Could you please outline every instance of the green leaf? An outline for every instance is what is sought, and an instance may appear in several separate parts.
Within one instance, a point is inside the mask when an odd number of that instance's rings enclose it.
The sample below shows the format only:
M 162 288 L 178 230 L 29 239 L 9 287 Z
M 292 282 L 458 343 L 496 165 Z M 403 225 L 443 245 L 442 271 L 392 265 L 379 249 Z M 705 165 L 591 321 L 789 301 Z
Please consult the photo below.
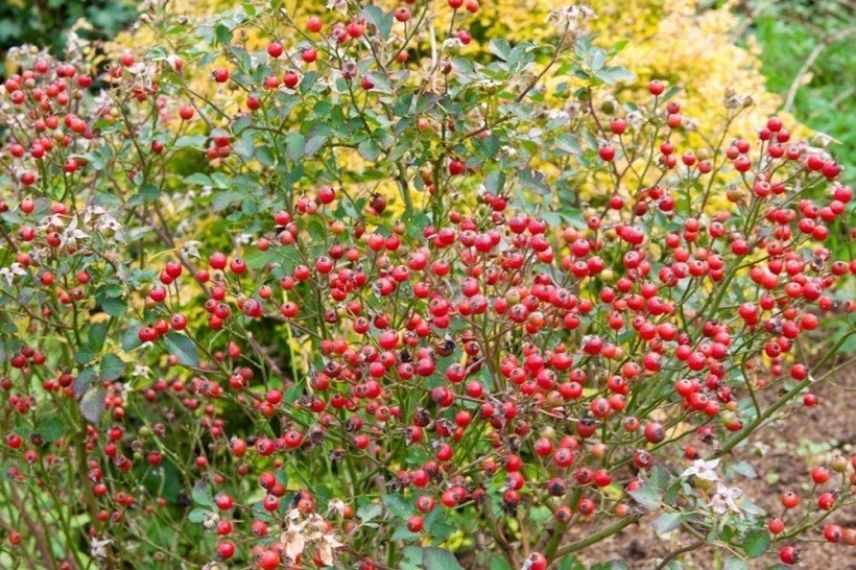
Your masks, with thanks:
M 648 479 L 644 481 L 641 487 L 635 491 L 629 493 L 641 506 L 650 511 L 656 510 L 660 507 L 662 500 L 664 491 L 667 485 L 668 477 L 662 469 L 655 468 Z
M 179 362 L 186 366 L 198 366 L 199 360 L 196 347 L 189 337 L 175 332 L 170 332 L 164 337 L 164 341 L 169 352 L 177 357 Z
M 304 136 L 300 133 L 290 133 L 286 138 L 287 154 L 291 160 L 296 161 L 304 156 L 306 141 Z
M 204 135 L 196 135 L 192 136 L 183 136 L 177 139 L 174 146 L 178 149 L 189 148 L 201 149 L 205 146 L 206 138 Z
M 403 548 L 403 559 L 399 567 L 400 570 L 422 570 L 423 553 L 422 549 L 413 545 Z
M 327 142 L 328 138 L 326 135 L 316 135 L 309 138 L 305 145 L 304 152 L 306 156 L 312 156 L 316 154 L 324 145 Z
M 104 389 L 98 387 L 93 389 L 89 389 L 84 395 L 80 403 L 80 409 L 81 413 L 86 420 L 93 424 L 98 424 L 105 408 L 106 393 Z
M 85 394 L 96 377 L 96 371 L 92 368 L 84 368 L 77 376 L 74 381 L 73 388 L 75 397 L 80 397 Z
M 380 8 L 374 5 L 369 5 L 363 9 L 362 14 L 377 28 L 378 32 L 385 41 L 388 38 L 391 32 L 393 23 L 393 17 L 391 14 L 383 12 Z
M 557 570 L 585 570 L 585 566 L 573 555 L 567 555 L 560 560 Z
M 429 535 L 434 539 L 438 541 L 446 540 L 455 530 L 453 526 L 447 522 L 446 515 L 442 509 L 435 509 L 425 517 L 424 523 Z
M 119 357 L 111 353 L 104 356 L 101 361 L 100 372 L 100 380 L 109 381 L 115 380 L 124 374 L 126 367 L 126 363 L 122 361 Z
M 357 511 L 357 515 L 363 523 L 369 522 L 380 516 L 383 511 L 381 503 L 371 502 L 360 507 Z
M 191 175 L 184 178 L 184 182 L 187 184 L 203 186 L 212 186 L 213 182 L 206 174 L 202 173 L 195 173 Z
M 246 199 L 246 195 L 240 192 L 234 191 L 225 191 L 221 192 L 217 192 L 214 197 L 212 204 L 214 211 L 221 211 L 233 205 L 240 203 Z
M 89 328 L 86 346 L 87 351 L 96 354 L 100 352 L 102 348 L 106 338 L 108 327 L 108 323 L 104 322 L 100 322 L 93 325 Z
M 381 150 L 374 141 L 370 139 L 366 139 L 358 145 L 358 150 L 361 156 L 367 161 L 374 162 L 379 157 Z
M 683 513 L 664 513 L 654 520 L 653 527 L 658 535 L 663 535 L 679 527 L 686 520 L 687 516 Z
M 447 550 L 435 547 L 429 547 L 424 549 L 423 556 L 423 563 L 426 570 L 464 570 L 458 561 L 454 554 Z
M 490 52 L 501 60 L 506 61 L 509 59 L 511 51 L 511 47 L 508 41 L 502 38 L 496 38 L 490 41 L 488 48 Z
M 191 497 L 194 503 L 199 505 L 211 507 L 214 506 L 214 502 L 212 492 L 209 484 L 203 480 L 198 480 L 194 485 L 191 492 Z
M 103 300 L 100 304 L 104 312 L 113 317 L 118 317 L 123 315 L 127 307 L 126 303 L 121 298 L 109 297 Z
M 611 85 L 620 82 L 631 82 L 635 80 L 635 75 L 629 70 L 623 67 L 617 66 L 619 67 L 606 67 L 595 71 L 595 76 L 605 83 Z
M 550 189 L 546 183 L 544 174 L 538 171 L 535 171 L 528 169 L 520 171 L 518 175 L 521 184 L 541 194 L 545 195 L 550 193 Z
M 505 184 L 505 174 L 500 171 L 493 171 L 487 175 L 484 185 L 488 192 L 494 195 L 498 195 L 502 190 Z
M 739 558 L 733 556 L 729 556 L 725 561 L 723 568 L 723 570 L 748 570 L 749 568 L 745 561 Z
M 745 461 L 740 461 L 730 465 L 726 469 L 726 473 L 731 477 L 739 475 L 749 479 L 754 479 L 758 476 L 756 471 L 752 465 Z
M 513 570 L 505 558 L 499 555 L 493 555 L 490 560 L 488 566 L 488 570 Z M 561 567 L 560 565 L 560 570 L 564 570 Z
M 35 433 L 37 433 L 43 438 L 45 442 L 51 443 L 59 439 L 65 435 L 67 429 L 60 416 L 44 416 L 37 424 L 35 428 Z
M 122 334 L 120 342 L 123 350 L 127 352 L 141 345 L 138 334 L 141 328 L 143 328 L 142 324 L 138 322 L 132 322 Z
M 771 542 L 771 538 L 767 529 L 762 528 L 760 529 L 755 529 L 747 533 L 742 546 L 744 552 L 751 558 L 756 558 L 764 554 L 768 548 Z
M 194 508 L 189 512 L 188 517 L 189 522 L 195 523 L 199 523 L 203 522 L 209 513 L 207 509 L 198 508 Z
M 406 525 L 401 525 L 395 529 L 392 535 L 392 540 L 398 540 L 408 542 L 414 541 L 419 538 L 419 535 L 409 530 Z
M 412 514 L 413 510 L 408 502 L 404 498 L 399 495 L 388 494 L 383 496 L 383 502 L 388 511 L 398 518 L 404 518 L 408 517 Z

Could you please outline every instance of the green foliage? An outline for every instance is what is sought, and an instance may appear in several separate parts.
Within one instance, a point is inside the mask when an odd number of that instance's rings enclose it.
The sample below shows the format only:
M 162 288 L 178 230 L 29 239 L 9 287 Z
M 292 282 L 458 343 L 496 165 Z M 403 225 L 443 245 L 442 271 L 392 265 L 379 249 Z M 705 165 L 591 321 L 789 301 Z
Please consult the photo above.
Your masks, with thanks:
M 23 44 L 34 44 L 46 47 L 57 53 L 62 52 L 66 46 L 69 30 L 77 24 L 79 36 L 92 40 L 102 40 L 111 38 L 133 21 L 136 16 L 135 3 L 130 0 L 45 0 L 41 1 L 19 0 L 11 0 L 0 3 L 0 57 L 11 47 Z
M 845 179 L 853 183 L 856 179 L 856 78 L 856 60 L 853 56 L 853 43 L 856 38 L 856 31 L 844 36 L 848 27 L 844 3 L 836 1 L 804 2 L 790 0 L 785 2 L 765 3 L 760 7 L 760 14 L 753 22 L 755 35 L 761 44 L 763 69 L 770 89 L 786 97 L 794 82 L 799 81 L 793 104 L 793 113 L 809 127 L 833 137 L 838 143 L 833 147 L 840 161 L 846 166 Z M 798 78 L 803 65 L 815 50 L 822 50 L 802 78 Z M 851 20 L 848 29 L 854 28 Z

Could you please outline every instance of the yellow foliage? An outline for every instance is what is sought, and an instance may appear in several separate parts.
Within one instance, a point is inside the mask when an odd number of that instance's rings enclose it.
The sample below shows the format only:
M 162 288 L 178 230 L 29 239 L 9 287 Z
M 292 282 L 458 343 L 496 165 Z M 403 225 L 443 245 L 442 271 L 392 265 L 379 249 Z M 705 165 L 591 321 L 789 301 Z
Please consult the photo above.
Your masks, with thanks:
M 600 42 L 607 47 L 625 39 L 627 43 L 617 61 L 632 70 L 643 80 L 654 77 L 666 79 L 681 86 L 684 92 L 681 96 L 686 115 L 696 120 L 702 134 L 712 136 L 721 123 L 722 103 L 729 87 L 741 95 L 752 95 L 755 105 L 736 122 L 735 132 L 748 135 L 781 106 L 780 97 L 766 90 L 756 46 L 752 41 L 745 47 L 738 45 L 735 35 L 740 24 L 729 3 L 717 9 L 701 8 L 698 0 L 590 0 L 590 4 L 597 16 L 590 26 L 598 33 Z M 555 0 L 484 0 L 477 15 L 459 17 L 467 26 L 487 29 L 485 35 L 489 37 L 501 36 L 513 40 L 540 40 L 555 32 L 547 21 L 551 11 L 563 5 Z M 173 0 L 169 5 L 172 12 L 199 18 L 236 6 L 235 0 Z M 157 40 L 151 31 L 142 26 L 117 37 L 117 46 L 142 47 L 154 44 Z M 324 1 L 299 2 L 285 1 L 286 10 L 300 23 L 307 12 L 325 12 Z M 445 0 L 435 0 L 431 11 L 437 18 L 438 28 L 446 25 L 450 13 Z
M 696 137 L 716 141 L 720 136 L 726 112 L 723 102 L 729 89 L 740 96 L 751 95 L 754 104 L 739 115 L 729 131 L 729 138 L 750 135 L 781 107 L 781 97 L 766 90 L 756 46 L 751 40 L 747 46 L 738 45 L 736 36 L 740 23 L 729 2 L 717 9 L 703 8 L 698 0 L 589 0 L 589 4 L 597 16 L 589 25 L 597 33 L 598 41 L 607 49 L 621 41 L 624 45 L 615 62 L 632 70 L 643 84 L 653 77 L 681 87 L 682 114 L 698 129 Z M 550 12 L 566 4 L 555 0 L 483 0 L 477 15 L 459 15 L 456 23 L 473 30 L 484 30 L 484 37 L 504 37 L 512 41 L 528 40 L 538 42 L 556 33 L 548 21 Z M 172 12 L 198 18 L 237 6 L 236 0 L 173 0 L 169 5 Z M 308 13 L 327 13 L 330 21 L 336 18 L 334 11 L 328 12 L 324 1 L 284 0 L 284 8 L 296 22 L 303 23 Z M 117 38 L 117 51 L 126 46 L 143 47 L 157 43 L 154 34 L 142 26 Z M 433 0 L 430 14 L 439 30 L 448 30 L 450 13 L 445 0 Z M 213 87 L 206 77 L 190 78 L 194 88 L 210 93 Z M 714 196 L 711 206 L 727 207 L 724 197 Z M 249 47 L 258 47 L 260 38 L 251 37 L 246 40 Z M 381 3 L 388 9 L 399 4 L 394 0 L 387 0 Z M 797 126 L 796 134 L 805 135 L 804 128 Z M 793 117 L 786 117 L 788 124 L 797 125 Z

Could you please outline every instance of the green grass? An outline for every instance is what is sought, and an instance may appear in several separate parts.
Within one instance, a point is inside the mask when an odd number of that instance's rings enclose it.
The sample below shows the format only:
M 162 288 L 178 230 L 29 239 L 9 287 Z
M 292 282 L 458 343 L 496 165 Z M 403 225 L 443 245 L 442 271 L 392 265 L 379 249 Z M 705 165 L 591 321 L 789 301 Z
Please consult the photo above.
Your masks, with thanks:
M 844 180 L 852 185 L 856 180 L 856 57 L 853 46 L 856 41 L 856 33 L 831 45 L 822 51 L 806 77 L 808 81 L 801 85 L 797 92 L 792 110 L 796 117 L 811 128 L 834 138 L 837 142 L 830 149 L 845 167 Z M 755 19 L 754 31 L 762 49 L 763 72 L 770 90 L 785 96 L 806 60 L 818 44 L 841 28 L 833 23 L 820 22 L 821 29 L 817 29 L 788 18 L 783 18 L 777 13 L 767 13 Z

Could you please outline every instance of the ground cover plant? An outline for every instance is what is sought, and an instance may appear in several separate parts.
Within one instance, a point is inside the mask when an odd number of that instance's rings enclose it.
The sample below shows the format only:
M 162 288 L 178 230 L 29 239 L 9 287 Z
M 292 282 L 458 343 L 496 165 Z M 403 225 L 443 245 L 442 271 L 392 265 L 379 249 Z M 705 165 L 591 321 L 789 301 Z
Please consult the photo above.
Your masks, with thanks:
M 824 244 L 851 240 L 852 193 L 823 137 L 796 136 L 789 121 L 770 115 L 749 130 L 736 128 L 754 105 L 753 94 L 730 89 L 706 111 L 704 128 L 682 110 L 680 79 L 641 81 L 615 61 L 623 46 L 604 49 L 587 27 L 595 14 L 585 5 L 554 9 L 536 41 L 486 38 L 481 50 L 469 50 L 480 7 L 476 0 L 387 5 L 341 0 L 300 18 L 277 4 L 250 3 L 193 20 L 156 1 L 141 7 L 141 22 L 157 40 L 153 47 L 122 51 L 103 72 L 74 51 L 63 61 L 30 46 L 15 50 L 20 69 L 3 83 L 0 225 L 0 374 L 3 479 L 0 483 L 1 561 L 12 568 L 141 568 L 580 569 L 585 552 L 640 524 L 684 540 L 653 567 L 678 568 L 685 553 L 710 548 L 723 569 L 798 565 L 802 543 L 820 540 L 843 552 L 856 542 L 847 517 L 853 510 L 856 459 L 839 452 L 804 475 L 811 492 L 785 491 L 774 510 L 761 508 L 742 488 L 755 469 L 734 454 L 777 417 L 816 407 L 818 389 L 845 365 L 840 349 L 853 335 L 853 260 Z M 591 568 L 628 567 L 618 560 Z

